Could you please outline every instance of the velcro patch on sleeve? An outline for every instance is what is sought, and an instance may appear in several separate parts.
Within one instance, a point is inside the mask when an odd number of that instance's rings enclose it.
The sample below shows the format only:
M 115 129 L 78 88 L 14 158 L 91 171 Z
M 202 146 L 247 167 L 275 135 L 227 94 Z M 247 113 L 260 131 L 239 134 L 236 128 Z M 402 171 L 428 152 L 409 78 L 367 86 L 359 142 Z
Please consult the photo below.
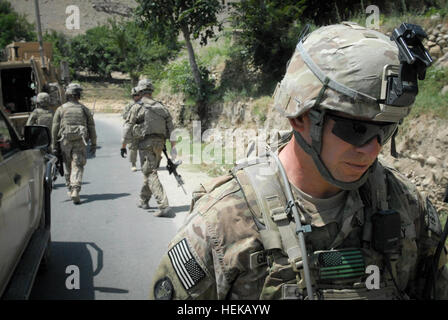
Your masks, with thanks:
M 168 251 L 168 255 L 170 259 L 174 269 L 177 275 L 185 289 L 188 290 L 195 286 L 201 279 L 205 277 L 205 273 L 191 253 L 190 249 L 187 242 L 185 237 Z

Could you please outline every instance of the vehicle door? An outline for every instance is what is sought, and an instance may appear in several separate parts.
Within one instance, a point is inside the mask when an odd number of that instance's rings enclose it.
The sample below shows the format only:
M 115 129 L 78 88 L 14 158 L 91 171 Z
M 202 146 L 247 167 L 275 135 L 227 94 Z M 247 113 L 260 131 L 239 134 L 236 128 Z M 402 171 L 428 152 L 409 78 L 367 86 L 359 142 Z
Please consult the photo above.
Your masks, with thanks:
M 21 150 L 16 132 L 11 125 L 6 119 L 4 114 L 0 111 L 0 148 L 1 152 L 0 165 L 0 191 L 1 195 L 0 210 L 0 293 L 4 289 L 2 287 L 11 275 L 25 248 L 31 234 L 31 227 L 33 220 L 33 213 L 30 214 L 32 206 L 31 202 L 34 185 L 33 179 L 29 176 L 32 171 L 27 151 Z

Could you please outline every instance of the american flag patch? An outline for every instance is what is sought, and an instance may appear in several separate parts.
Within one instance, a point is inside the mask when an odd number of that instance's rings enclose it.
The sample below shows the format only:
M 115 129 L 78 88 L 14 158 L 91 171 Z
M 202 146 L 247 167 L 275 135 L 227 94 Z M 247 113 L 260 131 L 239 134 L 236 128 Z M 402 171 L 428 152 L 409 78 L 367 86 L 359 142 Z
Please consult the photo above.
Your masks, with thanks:
M 186 290 L 190 289 L 198 283 L 201 279 L 205 277 L 205 273 L 192 255 L 188 245 L 186 239 L 183 239 L 168 251 L 168 255 L 175 270 L 177 275 L 181 281 Z

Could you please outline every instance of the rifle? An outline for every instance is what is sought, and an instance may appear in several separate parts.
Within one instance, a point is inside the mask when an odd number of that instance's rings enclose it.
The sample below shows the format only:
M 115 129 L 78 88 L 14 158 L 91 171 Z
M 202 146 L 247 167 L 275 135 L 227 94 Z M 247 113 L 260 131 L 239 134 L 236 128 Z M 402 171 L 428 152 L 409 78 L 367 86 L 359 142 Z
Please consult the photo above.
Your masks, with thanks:
M 62 178 L 64 175 L 63 160 L 62 153 L 59 142 L 57 142 L 56 145 L 56 152 L 55 156 L 57 157 L 56 167 L 58 171 Z
M 187 194 L 183 186 L 184 184 L 184 182 L 181 176 L 177 172 L 177 167 L 181 164 L 174 164 L 167 154 L 166 147 L 164 147 L 163 151 L 167 160 L 167 169 L 170 175 L 173 174 L 178 183 L 178 186 L 180 186 L 184 192 L 186 194 Z

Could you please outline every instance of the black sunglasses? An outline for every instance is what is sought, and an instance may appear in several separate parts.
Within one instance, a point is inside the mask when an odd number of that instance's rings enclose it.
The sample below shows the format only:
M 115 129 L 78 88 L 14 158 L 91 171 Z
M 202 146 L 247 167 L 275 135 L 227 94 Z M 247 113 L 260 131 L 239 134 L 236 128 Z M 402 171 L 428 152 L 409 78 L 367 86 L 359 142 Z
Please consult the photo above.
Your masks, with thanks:
M 355 146 L 360 147 L 367 143 L 374 138 L 377 137 L 379 143 L 382 147 L 388 141 L 397 129 L 398 125 L 397 123 L 380 122 L 366 121 L 341 117 L 333 114 L 327 113 L 326 115 L 335 122 L 335 123 L 331 132 L 341 139 Z

